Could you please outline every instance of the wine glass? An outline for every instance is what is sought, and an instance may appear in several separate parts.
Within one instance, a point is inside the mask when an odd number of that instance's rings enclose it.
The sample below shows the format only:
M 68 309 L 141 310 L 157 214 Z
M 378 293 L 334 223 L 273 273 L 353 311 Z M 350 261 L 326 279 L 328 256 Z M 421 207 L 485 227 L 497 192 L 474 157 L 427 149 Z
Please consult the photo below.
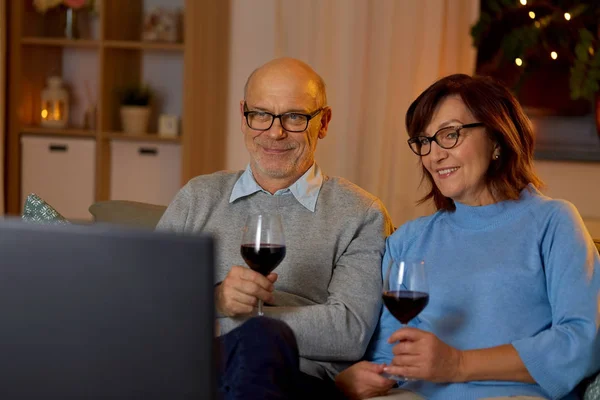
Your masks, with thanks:
M 241 255 L 249 267 L 265 276 L 269 275 L 281 262 L 285 258 L 286 250 L 281 216 L 278 214 L 256 214 L 248 216 L 243 231 L 241 243 Z M 258 304 L 258 315 L 263 316 L 263 301 L 259 299 Z
M 395 260 L 391 257 L 385 276 L 382 295 L 384 304 L 391 314 L 404 326 L 414 318 L 427 306 L 429 299 L 429 293 L 425 265 L 424 261 L 402 260 Z M 402 381 L 407 379 L 403 377 L 387 374 L 388 378 Z

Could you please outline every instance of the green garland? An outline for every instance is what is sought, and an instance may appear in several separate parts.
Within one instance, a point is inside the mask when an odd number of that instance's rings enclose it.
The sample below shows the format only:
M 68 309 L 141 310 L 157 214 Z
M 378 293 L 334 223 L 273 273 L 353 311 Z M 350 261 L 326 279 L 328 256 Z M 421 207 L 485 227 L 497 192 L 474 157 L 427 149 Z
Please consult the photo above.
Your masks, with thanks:
M 474 47 L 479 48 L 483 45 L 493 45 L 495 52 L 493 60 L 497 68 L 508 62 L 513 63 L 518 57 L 523 61 L 523 75 L 531 74 L 533 69 L 542 67 L 546 62 L 552 62 L 549 56 L 550 52 L 556 51 L 559 57 L 566 59 L 570 66 L 570 75 L 569 82 L 572 99 L 587 98 L 591 100 L 600 89 L 600 55 L 598 22 L 600 21 L 600 1 L 555 0 L 551 1 L 535 0 L 527 0 L 526 5 L 522 5 L 519 0 L 482 0 L 482 10 L 479 20 L 470 28 Z M 489 41 L 495 38 L 501 37 L 499 43 Z M 565 19 L 565 12 L 570 14 L 570 20 Z M 530 13 L 535 13 L 535 18 L 530 18 Z

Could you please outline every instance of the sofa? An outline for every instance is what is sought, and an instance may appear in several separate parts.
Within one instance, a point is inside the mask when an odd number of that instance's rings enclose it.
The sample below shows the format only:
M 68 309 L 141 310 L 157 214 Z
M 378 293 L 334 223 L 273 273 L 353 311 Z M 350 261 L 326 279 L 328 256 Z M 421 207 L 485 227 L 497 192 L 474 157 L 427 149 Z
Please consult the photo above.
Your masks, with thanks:
M 95 222 L 107 223 L 145 229 L 154 229 L 165 211 L 167 206 L 155 205 L 130 201 L 113 200 L 94 203 L 88 208 L 93 217 Z M 598 376 L 586 379 L 579 385 L 578 390 L 580 396 L 586 400 L 600 400 L 600 373 Z M 594 239 L 595 244 L 600 254 L 600 239 Z
M 95 222 L 107 223 L 112 224 L 152 230 L 155 228 L 167 207 L 159 205 L 130 201 L 119 200 L 108 200 L 94 203 L 88 208 Z

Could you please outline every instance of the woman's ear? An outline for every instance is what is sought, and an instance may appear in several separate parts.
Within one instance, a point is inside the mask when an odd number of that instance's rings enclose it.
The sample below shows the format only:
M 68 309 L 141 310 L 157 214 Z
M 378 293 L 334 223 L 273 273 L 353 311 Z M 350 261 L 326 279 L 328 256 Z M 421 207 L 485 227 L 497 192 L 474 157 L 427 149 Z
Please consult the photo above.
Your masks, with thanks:
M 497 142 L 494 146 L 493 154 L 492 156 L 494 160 L 498 160 L 500 157 L 501 152 L 501 148 L 499 144 Z

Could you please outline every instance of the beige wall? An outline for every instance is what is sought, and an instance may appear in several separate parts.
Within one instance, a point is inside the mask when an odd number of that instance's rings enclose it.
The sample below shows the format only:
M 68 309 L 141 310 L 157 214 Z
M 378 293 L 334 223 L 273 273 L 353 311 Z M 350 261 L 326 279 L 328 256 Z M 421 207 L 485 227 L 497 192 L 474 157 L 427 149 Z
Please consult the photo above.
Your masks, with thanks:
M 6 68 L 7 52 L 6 45 L 7 30 L 6 1 L 4 0 L 0 0 L 0 215 L 4 214 L 4 162 L 4 147 L 5 127 L 6 123 L 5 118 L 6 78 Z
M 247 77 L 258 66 L 277 56 L 275 52 L 275 14 L 276 4 L 275 0 L 232 0 L 231 11 L 231 19 L 230 50 L 228 100 L 228 112 L 225 131 L 227 136 L 226 152 L 226 169 L 244 169 L 249 160 L 248 154 L 245 147 L 241 130 L 241 118 L 239 108 L 239 103 L 243 98 L 243 88 Z
M 600 163 L 586 163 L 543 161 L 540 160 L 535 162 L 537 171 L 546 184 L 545 194 L 551 197 L 564 199 L 573 203 L 578 209 L 592 236 L 596 238 L 600 238 Z
M 240 131 L 239 101 L 242 97 L 242 89 L 246 78 L 255 67 L 272 58 L 281 55 L 280 43 L 283 39 L 274 34 L 278 31 L 275 21 L 279 5 L 287 3 L 276 0 L 232 0 L 229 77 L 230 81 L 228 97 L 227 140 L 227 149 L 226 168 L 231 169 L 239 169 L 244 167 L 249 160 Z M 545 161 L 536 161 L 536 167 L 547 185 L 546 194 L 552 197 L 565 199 L 575 204 L 583 218 L 592 236 L 600 238 L 600 163 L 576 163 Z M 334 117 L 327 140 L 319 145 L 318 159 L 323 160 L 322 155 L 338 158 L 347 156 L 344 151 L 323 153 L 324 150 L 337 148 L 342 149 L 347 136 L 343 118 L 336 112 L 344 108 L 334 108 Z M 397 186 L 401 192 L 412 190 L 414 181 L 398 167 L 390 176 L 391 184 Z M 327 173 L 353 178 L 342 171 L 336 171 L 326 159 L 319 162 L 326 167 Z M 327 82 L 335 82 L 340 71 L 332 73 L 325 68 L 324 74 Z M 337 93 L 330 90 L 330 103 L 340 99 Z M 394 132 L 399 136 L 404 134 L 398 129 Z M 412 202 L 407 202 L 407 207 L 414 207 Z M 343 94 L 347 95 L 343 87 L 339 87 Z M 402 142 L 398 146 L 406 144 L 401 136 Z M 391 202 L 387 201 L 387 207 L 392 206 Z M 327 4 L 339 4 L 334 1 Z

